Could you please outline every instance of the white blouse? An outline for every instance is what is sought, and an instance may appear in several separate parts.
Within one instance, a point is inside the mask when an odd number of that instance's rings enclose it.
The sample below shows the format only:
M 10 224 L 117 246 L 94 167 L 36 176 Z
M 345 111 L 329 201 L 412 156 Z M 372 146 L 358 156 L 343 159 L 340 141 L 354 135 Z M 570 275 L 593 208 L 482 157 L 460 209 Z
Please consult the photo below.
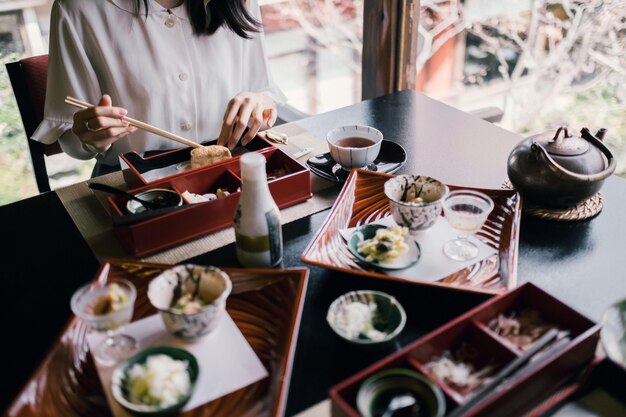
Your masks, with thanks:
M 143 8 L 139 16 L 134 14 L 134 0 L 56 0 L 52 8 L 48 75 L 44 119 L 32 138 L 48 144 L 58 140 L 66 153 L 78 159 L 89 159 L 95 156 L 83 149 L 79 140 L 71 131 L 73 115 L 77 109 L 63 102 L 67 95 L 96 104 L 103 94 L 110 94 L 114 106 L 127 108 L 129 117 L 149 123 L 199 143 L 218 138 L 228 101 L 238 93 L 245 91 L 265 93 L 281 105 L 286 99 L 273 82 L 269 73 L 263 34 L 253 34 L 250 40 L 241 38 L 226 28 L 221 28 L 212 35 L 195 36 L 184 4 L 168 11 L 153 0 L 149 0 L 149 11 L 146 19 Z M 133 150 L 140 152 L 180 148 L 181 144 L 138 130 L 114 143 L 108 151 L 97 156 L 99 161 L 109 165 L 118 164 L 118 154 Z M 247 0 L 251 15 L 260 21 L 260 11 L 257 0 Z

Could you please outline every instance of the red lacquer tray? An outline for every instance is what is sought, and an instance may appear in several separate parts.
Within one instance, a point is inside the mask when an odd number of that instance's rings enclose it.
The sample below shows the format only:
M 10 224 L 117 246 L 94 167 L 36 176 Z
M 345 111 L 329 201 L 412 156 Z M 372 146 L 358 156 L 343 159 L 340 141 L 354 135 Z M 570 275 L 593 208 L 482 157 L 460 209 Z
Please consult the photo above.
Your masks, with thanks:
M 311 264 L 346 272 L 386 279 L 409 281 L 404 278 L 394 276 L 392 272 L 382 273 L 358 261 L 350 252 L 341 234 L 340 230 L 373 222 L 390 214 L 388 202 L 383 190 L 383 184 L 394 175 L 361 170 L 353 170 L 320 230 L 302 255 L 302 261 Z M 489 195 L 494 201 L 495 206 L 483 227 L 476 235 L 482 241 L 497 250 L 497 254 L 435 282 L 408 281 L 418 284 L 444 287 L 491 294 L 504 292 L 516 286 L 517 259 L 521 212 L 521 198 L 519 193 L 509 190 L 477 189 Z M 466 187 L 449 186 L 451 190 Z
M 496 371 L 524 353 L 508 339 L 491 330 L 491 322 L 501 314 L 508 316 L 530 309 L 540 314 L 544 322 L 569 332 L 570 341 L 526 374 L 512 381 L 505 381 L 507 388 L 498 387 L 493 396 L 463 415 L 467 417 L 510 417 L 521 416 L 578 372 L 593 358 L 599 337 L 600 326 L 532 284 L 527 283 L 512 291 L 492 298 L 480 305 L 405 347 L 401 350 L 374 364 L 330 389 L 333 417 L 358 417 L 356 397 L 361 384 L 369 377 L 383 370 L 394 368 L 402 368 L 420 372 L 440 388 L 445 395 L 448 413 L 471 398 L 472 392 L 464 392 L 433 375 L 427 364 L 447 351 L 456 351 L 460 348 L 473 352 L 468 358 L 479 369 L 487 365 L 494 366 Z
M 155 188 L 170 189 L 182 194 L 186 191 L 198 194 L 215 193 L 218 188 L 227 189 L 231 194 L 218 199 L 191 205 L 183 195 L 183 208 L 153 218 L 129 225 L 116 224 L 114 218 L 114 231 L 118 239 L 128 253 L 140 257 L 154 253 L 232 225 L 234 211 L 239 200 L 241 180 L 239 157 L 234 158 L 206 167 L 192 170 L 158 180 L 129 191 L 133 195 Z M 287 207 L 311 198 L 310 171 L 300 163 L 278 148 L 268 147 L 258 151 L 267 159 L 266 169 L 268 176 L 268 183 L 271 194 L 279 208 Z M 125 206 L 128 200 L 124 197 L 108 197 L 114 216 L 122 217 L 126 212 Z M 269 176 L 279 170 L 282 175 L 273 179 Z
M 266 270 L 222 268 L 232 278 L 233 290 L 227 301 L 228 312 L 269 373 L 269 377 L 183 414 L 187 416 L 227 417 L 234 416 L 283 416 L 285 408 L 292 364 L 308 277 L 308 269 L 304 268 Z M 52 349 L 8 410 L 7 415 L 14 417 L 37 416 L 65 417 L 76 416 L 110 416 L 111 413 L 85 338 L 88 328 L 73 316 Z M 109 278 L 127 278 L 135 284 L 138 293 L 133 320 L 137 320 L 156 313 L 146 297 L 147 286 L 151 279 L 170 265 L 113 260 L 106 263 L 96 276 L 97 280 L 105 281 Z M 106 265 L 110 265 L 110 271 L 106 274 Z

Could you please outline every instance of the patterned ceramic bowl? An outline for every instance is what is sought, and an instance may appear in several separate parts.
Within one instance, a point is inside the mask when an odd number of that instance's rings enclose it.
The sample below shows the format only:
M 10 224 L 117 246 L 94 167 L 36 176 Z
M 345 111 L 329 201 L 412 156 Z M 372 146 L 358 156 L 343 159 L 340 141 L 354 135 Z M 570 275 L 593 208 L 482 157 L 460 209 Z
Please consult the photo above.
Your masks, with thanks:
M 178 266 L 164 271 L 150 282 L 148 290 L 148 297 L 153 306 L 160 310 L 162 318 L 167 329 L 174 335 L 183 339 L 190 340 L 196 339 L 209 333 L 215 329 L 225 311 L 226 300 L 232 289 L 232 284 L 227 274 L 216 267 L 187 264 Z
M 442 200 L 449 192 L 448 186 L 433 178 L 426 176 L 404 175 L 398 175 L 388 180 L 384 185 L 384 191 L 390 203 L 391 214 L 397 224 L 408 228 L 410 233 L 414 233 L 431 227 L 436 221 L 442 210 Z

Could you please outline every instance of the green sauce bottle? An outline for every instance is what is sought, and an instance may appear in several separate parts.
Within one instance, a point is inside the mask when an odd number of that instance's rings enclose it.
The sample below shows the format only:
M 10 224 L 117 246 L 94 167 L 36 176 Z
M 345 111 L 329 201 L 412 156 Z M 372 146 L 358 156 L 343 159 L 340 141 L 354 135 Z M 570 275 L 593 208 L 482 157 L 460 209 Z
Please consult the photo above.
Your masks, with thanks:
M 282 231 L 279 210 L 270 193 L 267 181 L 265 168 L 266 162 L 264 156 L 258 153 L 252 152 L 243 155 L 240 159 L 241 175 L 242 181 L 240 198 L 234 216 L 234 225 L 237 255 L 240 264 L 245 267 L 273 267 L 281 264 L 283 254 Z

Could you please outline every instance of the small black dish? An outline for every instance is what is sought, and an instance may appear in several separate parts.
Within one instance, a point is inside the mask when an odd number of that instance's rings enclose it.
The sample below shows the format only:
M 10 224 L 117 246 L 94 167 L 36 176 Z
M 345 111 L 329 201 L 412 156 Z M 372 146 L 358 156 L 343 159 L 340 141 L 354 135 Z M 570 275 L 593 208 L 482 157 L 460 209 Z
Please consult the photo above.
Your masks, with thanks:
M 378 157 L 364 169 L 376 172 L 389 173 L 393 173 L 400 169 L 405 163 L 407 159 L 407 155 L 405 149 L 399 144 L 383 139 Z M 333 160 L 329 152 L 312 157 L 306 161 L 307 167 L 315 174 L 325 179 L 333 182 L 342 183 L 346 181 L 350 171 L 346 170 Z

